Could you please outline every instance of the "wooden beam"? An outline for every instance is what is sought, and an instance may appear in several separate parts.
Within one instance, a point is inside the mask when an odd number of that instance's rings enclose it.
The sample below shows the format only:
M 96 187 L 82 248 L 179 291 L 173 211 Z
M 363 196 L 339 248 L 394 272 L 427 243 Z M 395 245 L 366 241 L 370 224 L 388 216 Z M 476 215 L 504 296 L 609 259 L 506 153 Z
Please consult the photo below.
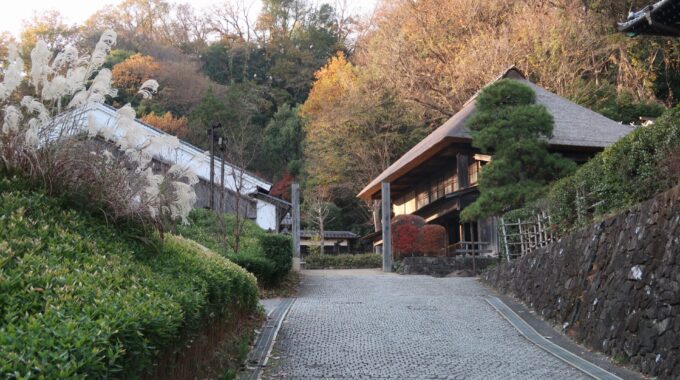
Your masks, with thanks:
M 300 198 L 299 183 L 293 183 L 291 188 L 292 194 L 292 217 L 293 253 L 293 270 L 297 272 L 301 271 L 300 239 Z
M 459 153 L 456 157 L 457 165 L 457 172 L 459 188 L 463 189 L 469 186 L 468 169 L 468 155 Z
M 382 182 L 382 224 L 383 246 L 383 271 L 388 273 L 392 271 L 392 255 L 391 232 L 391 215 L 390 186 L 390 182 Z

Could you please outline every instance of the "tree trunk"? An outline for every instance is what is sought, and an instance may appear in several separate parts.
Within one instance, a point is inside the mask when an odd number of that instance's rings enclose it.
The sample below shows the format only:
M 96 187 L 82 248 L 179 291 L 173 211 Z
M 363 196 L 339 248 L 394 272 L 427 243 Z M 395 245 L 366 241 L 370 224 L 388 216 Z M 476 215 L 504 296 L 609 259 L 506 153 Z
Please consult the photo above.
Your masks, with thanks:
M 371 208 L 374 227 L 374 231 L 376 232 L 381 231 L 382 227 L 381 222 L 381 216 L 380 212 L 381 204 L 380 200 L 373 200 L 372 202 L 372 206 Z
M 324 218 L 320 216 L 319 220 L 320 238 L 320 254 L 324 254 L 325 243 L 324 238 L 325 240 L 324 222 Z

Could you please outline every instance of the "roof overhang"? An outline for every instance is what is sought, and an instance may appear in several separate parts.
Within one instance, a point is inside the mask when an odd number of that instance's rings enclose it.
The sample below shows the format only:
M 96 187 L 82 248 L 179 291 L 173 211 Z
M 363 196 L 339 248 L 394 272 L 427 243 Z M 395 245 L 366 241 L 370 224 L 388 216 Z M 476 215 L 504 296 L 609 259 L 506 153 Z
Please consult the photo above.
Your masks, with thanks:
M 640 35 L 668 36 L 673 37 L 680 37 L 680 0 L 661 0 L 654 4 L 649 5 L 637 12 L 631 12 L 626 21 L 618 24 L 618 30 L 632 37 Z
M 448 147 L 450 144 L 458 142 L 463 143 L 471 143 L 470 139 L 452 137 L 444 135 L 441 139 L 426 147 L 410 160 L 401 165 L 396 164 L 400 164 L 399 160 L 393 164 L 395 170 L 389 171 L 391 167 L 385 171 L 386 175 L 377 177 L 358 194 L 358 198 L 365 200 L 373 199 L 373 195 L 381 191 L 381 182 L 392 182 L 400 178 L 430 159 Z
M 292 207 L 291 203 L 279 198 L 266 193 L 258 189 L 259 191 L 249 194 L 251 197 L 273 205 L 279 208 L 287 210 Z

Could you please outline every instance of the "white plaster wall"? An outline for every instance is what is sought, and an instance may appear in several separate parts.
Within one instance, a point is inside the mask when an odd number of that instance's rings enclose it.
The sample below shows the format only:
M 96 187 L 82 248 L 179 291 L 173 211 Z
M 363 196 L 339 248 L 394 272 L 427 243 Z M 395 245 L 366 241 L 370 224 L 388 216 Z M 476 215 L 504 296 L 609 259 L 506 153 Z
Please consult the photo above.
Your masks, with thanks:
M 205 154 L 196 148 L 186 144 L 181 144 L 179 149 L 175 150 L 163 149 L 154 152 L 155 157 L 167 162 L 181 165 L 183 167 L 189 167 L 195 172 L 198 177 L 206 181 L 210 180 L 210 156 Z M 95 104 L 89 112 L 93 114 L 97 122 L 103 125 L 111 125 L 116 123 L 115 110 L 100 104 Z M 243 173 L 244 185 L 240 193 L 246 195 L 256 191 L 258 186 L 267 191 L 268 191 L 272 185 L 246 173 Z M 232 191 L 236 191 L 234 178 L 240 176 L 239 169 L 225 163 L 225 187 Z M 137 124 L 144 128 L 149 135 L 154 136 L 165 134 L 164 133 L 151 128 L 140 122 Z M 215 166 L 215 183 L 219 183 L 221 167 L 220 163 L 216 159 Z M 114 134 L 114 140 L 121 138 L 125 135 L 125 131 L 120 127 Z
M 257 202 L 257 209 L 256 224 L 265 230 L 269 230 L 276 231 L 277 226 L 276 213 L 276 206 L 258 199 Z

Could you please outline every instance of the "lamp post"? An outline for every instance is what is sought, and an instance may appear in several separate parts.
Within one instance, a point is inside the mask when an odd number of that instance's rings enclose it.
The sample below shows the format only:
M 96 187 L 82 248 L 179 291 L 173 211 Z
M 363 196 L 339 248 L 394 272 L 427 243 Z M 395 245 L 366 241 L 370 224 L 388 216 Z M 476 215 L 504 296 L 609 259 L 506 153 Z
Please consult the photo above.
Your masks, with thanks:
M 214 210 L 214 162 L 215 140 L 215 134 L 216 130 L 221 129 L 221 123 L 215 121 L 208 130 L 208 133 L 210 141 L 210 153 L 211 157 L 210 168 L 210 198 L 209 205 L 210 209 Z

